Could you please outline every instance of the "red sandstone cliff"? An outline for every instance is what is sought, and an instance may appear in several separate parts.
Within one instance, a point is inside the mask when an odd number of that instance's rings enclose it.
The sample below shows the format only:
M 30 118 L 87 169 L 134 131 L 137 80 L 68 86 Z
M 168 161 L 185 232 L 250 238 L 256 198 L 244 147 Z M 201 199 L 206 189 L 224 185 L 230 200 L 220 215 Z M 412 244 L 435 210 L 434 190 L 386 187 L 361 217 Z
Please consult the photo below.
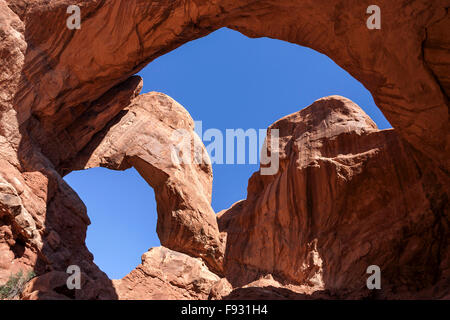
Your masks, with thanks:
M 28 285 L 22 297 L 31 299 L 60 298 L 95 299 L 134 298 L 308 298 L 321 297 L 360 298 L 370 295 L 364 287 L 366 265 L 375 263 L 383 269 L 383 290 L 374 298 L 449 298 L 449 146 L 448 107 L 450 52 L 448 1 L 404 0 L 379 1 L 383 16 L 382 30 L 372 31 L 365 27 L 365 4 L 360 1 L 226 0 L 217 3 L 198 1 L 140 1 L 114 0 L 98 1 L 0 0 L 0 285 L 12 271 L 34 270 L 37 275 Z M 184 108 L 162 93 L 139 95 L 141 80 L 133 75 L 150 61 L 183 44 L 222 27 L 230 27 L 252 37 L 267 36 L 307 46 L 327 55 L 363 83 L 395 129 L 380 131 L 356 105 L 342 97 L 325 97 L 307 108 L 280 120 L 270 127 L 281 130 L 281 170 L 274 176 L 253 175 L 249 182 L 248 197 L 216 217 L 210 205 L 212 173 L 210 164 L 167 165 L 173 130 L 182 128 L 194 137 L 192 120 Z M 102 165 L 119 171 L 133 165 L 155 190 L 158 206 L 158 234 L 164 247 L 145 254 L 141 265 L 122 280 L 112 283 L 96 265 L 84 242 L 89 219 L 84 204 L 61 177 L 72 170 Z M 83 290 L 69 292 L 65 286 L 66 268 L 75 263 L 83 270 Z M 85 18 L 80 30 L 66 29 L 67 5 L 79 4 Z M 163 257 L 169 257 L 173 264 L 165 264 Z

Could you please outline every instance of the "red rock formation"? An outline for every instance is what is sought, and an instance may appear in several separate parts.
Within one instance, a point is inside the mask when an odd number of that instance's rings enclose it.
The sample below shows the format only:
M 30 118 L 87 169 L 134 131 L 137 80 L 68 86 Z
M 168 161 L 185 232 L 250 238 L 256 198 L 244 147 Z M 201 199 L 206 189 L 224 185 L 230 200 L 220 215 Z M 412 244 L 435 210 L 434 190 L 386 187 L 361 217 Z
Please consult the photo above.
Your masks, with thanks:
M 366 288 L 367 266 L 377 265 L 382 269 L 383 283 L 382 296 L 403 295 L 436 285 L 437 280 L 442 279 L 440 286 L 449 287 L 449 264 L 441 259 L 448 254 L 448 223 L 436 210 L 435 205 L 427 195 L 430 191 L 423 181 L 423 175 L 409 148 L 401 142 L 394 130 L 378 130 L 372 120 L 355 104 L 343 97 L 333 96 L 320 99 L 310 106 L 276 122 L 268 130 L 278 129 L 280 133 L 280 171 L 274 176 L 261 176 L 258 171 L 250 178 L 247 199 L 220 213 L 218 218 L 220 230 L 227 234 L 225 262 L 226 278 L 235 286 L 247 285 L 265 275 L 271 275 L 283 282 L 308 286 L 315 291 L 325 290 L 334 296 L 359 298 L 372 293 Z
M 115 121 L 102 132 L 75 158 L 70 160 L 74 168 L 82 169 L 102 166 L 117 170 L 123 170 L 133 166 L 154 189 L 157 203 L 158 219 L 157 230 L 161 243 L 169 248 L 203 258 L 215 272 L 222 273 L 223 246 L 220 241 L 216 217 L 211 207 L 212 173 L 211 163 L 201 161 L 196 165 L 194 161 L 197 154 L 209 160 L 203 144 L 194 132 L 194 123 L 187 111 L 172 99 L 162 93 L 150 93 L 136 97 L 118 116 Z M 180 160 L 179 164 L 172 160 L 174 148 L 191 152 L 185 164 Z M 95 117 L 91 126 L 88 119 L 83 128 L 92 127 L 98 122 Z M 194 139 L 200 148 L 198 152 L 194 149 Z M 79 131 L 74 130 L 73 136 L 77 136 Z
M 289 297 L 319 289 L 344 297 L 363 297 L 364 268 L 368 263 L 379 264 L 387 281 L 384 296 L 443 297 L 448 290 L 450 260 L 448 246 L 449 143 L 448 108 L 450 49 L 448 3 L 444 0 L 431 1 L 381 0 L 382 30 L 367 30 L 366 25 L 366 4 L 360 1 L 268 0 L 178 1 L 0 0 L 0 283 L 4 282 L 9 273 L 19 269 L 34 270 L 38 275 L 26 290 L 25 298 L 65 298 L 95 299 L 118 298 L 113 284 L 95 265 L 84 241 L 89 220 L 84 204 L 61 177 L 72 170 L 102 165 L 116 170 L 134 166 L 155 189 L 158 200 L 158 234 L 167 248 L 202 258 L 211 269 L 228 277 L 212 286 L 211 297 L 223 298 L 247 295 Z M 359 109 L 345 99 L 322 100 L 310 107 L 321 111 L 313 115 L 305 111 L 286 117 L 273 125 L 283 132 L 282 171 L 271 177 L 253 176 L 249 184 L 248 199 L 235 205 L 219 218 L 221 230 L 227 237 L 224 261 L 223 246 L 210 204 L 211 173 L 209 165 L 171 166 L 155 156 L 155 150 L 131 143 L 134 139 L 145 142 L 161 139 L 161 147 L 169 148 L 173 144 L 168 135 L 179 127 L 192 131 L 191 119 L 184 110 L 169 98 L 158 94 L 139 97 L 140 79 L 131 76 L 152 60 L 189 41 L 205 35 L 221 27 L 230 27 L 252 37 L 267 36 L 306 46 L 326 54 L 366 86 L 395 130 L 379 131 Z M 70 263 L 81 266 L 86 290 L 75 295 L 63 289 L 65 270 Z M 67 5 L 81 6 L 83 20 L 80 31 L 66 28 Z M 231 293 L 227 281 L 240 288 Z M 123 133 L 126 142 L 116 138 Z M 272 288 L 262 292 L 258 287 Z
M 87 109 L 87 102 L 95 101 L 108 89 L 122 82 L 152 60 L 188 41 L 203 36 L 216 29 L 226 26 L 240 31 L 249 36 L 267 36 L 307 46 L 326 54 L 364 84 L 372 93 L 377 104 L 400 135 L 430 160 L 448 171 L 445 151 L 448 146 L 448 111 L 446 93 L 448 82 L 446 78 L 450 56 L 447 49 L 449 41 L 445 31 L 450 23 L 445 0 L 427 1 L 385 0 L 378 3 L 382 10 L 382 30 L 369 30 L 366 26 L 366 4 L 356 0 L 349 2 L 337 0 L 329 2 L 283 0 L 277 1 L 245 1 L 227 0 L 215 5 L 208 2 L 187 1 L 182 3 L 151 3 L 147 1 L 75 1 L 67 0 L 50 3 L 46 0 L 28 1 L 7 0 L 10 8 L 26 22 L 25 39 L 28 45 L 15 103 L 23 109 L 21 118 L 24 122 L 32 114 L 36 115 L 47 132 L 64 129 L 65 121 L 51 121 L 57 118 L 72 121 L 65 111 L 76 106 L 81 113 Z M 66 27 L 67 5 L 79 4 L 85 18 L 80 30 L 70 30 Z
M 198 259 L 193 258 L 187 255 L 161 247 L 151 249 L 142 256 L 142 263 L 134 270 L 129 274 L 120 280 L 113 280 L 113 283 L 120 299 L 127 300 L 139 299 L 158 300 L 166 300 L 207 299 L 209 295 L 211 288 L 220 278 L 215 274 L 209 271 L 207 267 Z

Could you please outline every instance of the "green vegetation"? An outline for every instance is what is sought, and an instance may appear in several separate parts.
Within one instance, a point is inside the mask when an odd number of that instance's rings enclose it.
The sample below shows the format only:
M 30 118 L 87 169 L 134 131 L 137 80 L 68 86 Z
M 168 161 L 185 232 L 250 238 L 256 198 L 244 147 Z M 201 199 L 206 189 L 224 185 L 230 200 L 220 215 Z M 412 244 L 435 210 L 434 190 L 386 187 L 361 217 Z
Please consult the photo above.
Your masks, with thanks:
M 21 293 L 24 288 L 25 284 L 33 278 L 35 277 L 34 271 L 29 271 L 26 275 L 22 272 L 24 271 L 20 271 L 14 275 L 11 275 L 5 285 L 0 286 L 0 300 L 8 300 L 13 299 L 20 296 Z

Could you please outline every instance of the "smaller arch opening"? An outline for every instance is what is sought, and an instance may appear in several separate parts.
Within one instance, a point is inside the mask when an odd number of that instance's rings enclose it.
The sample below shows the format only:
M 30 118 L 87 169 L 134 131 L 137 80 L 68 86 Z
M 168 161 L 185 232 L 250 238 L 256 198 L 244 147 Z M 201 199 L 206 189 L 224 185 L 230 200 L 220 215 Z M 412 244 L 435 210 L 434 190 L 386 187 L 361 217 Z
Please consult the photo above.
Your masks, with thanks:
M 63 178 L 78 194 L 86 206 L 91 223 L 87 230 L 86 245 L 94 257 L 94 263 L 111 279 L 121 279 L 141 263 L 141 255 L 150 248 L 160 246 L 160 242 L 156 230 L 157 216 L 155 195 L 152 187 L 148 185 L 135 169 L 131 168 L 124 171 L 116 171 L 104 168 L 92 168 L 87 170 L 73 171 Z

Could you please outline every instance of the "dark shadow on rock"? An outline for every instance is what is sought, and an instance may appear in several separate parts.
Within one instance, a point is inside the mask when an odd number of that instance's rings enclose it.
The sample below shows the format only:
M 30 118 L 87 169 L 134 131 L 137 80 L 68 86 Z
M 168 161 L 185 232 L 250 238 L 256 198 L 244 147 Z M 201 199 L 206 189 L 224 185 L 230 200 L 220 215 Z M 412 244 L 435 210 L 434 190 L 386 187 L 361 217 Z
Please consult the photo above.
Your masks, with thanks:
M 40 97 L 35 90 L 33 81 L 26 72 L 22 70 L 18 93 L 16 94 L 14 106 L 16 110 L 21 139 L 17 153 L 20 164 L 20 171 L 29 188 L 37 194 L 41 192 L 40 199 L 44 201 L 38 209 L 39 219 L 44 223 L 38 227 L 42 242 L 38 245 L 31 243 L 29 239 L 17 240 L 12 249 L 17 258 L 22 256 L 26 250 L 35 257 L 33 269 L 36 277 L 30 281 L 24 293 L 26 299 L 117 299 L 117 295 L 110 279 L 93 263 L 93 257 L 85 245 L 86 231 L 90 222 L 85 205 L 70 186 L 63 179 L 63 175 L 70 173 L 64 167 L 80 150 L 80 139 L 89 141 L 97 133 L 123 114 L 118 106 L 108 114 L 105 110 L 114 97 L 114 93 L 121 89 L 120 85 L 108 91 L 93 103 L 88 101 L 75 106 L 68 112 L 57 113 L 51 116 L 44 113 L 33 111 L 34 103 L 39 101 Z M 82 282 L 81 289 L 68 289 L 66 281 L 70 274 L 66 273 L 67 268 L 72 265 L 80 266 Z M 80 125 L 96 115 L 101 118 L 98 127 L 89 126 L 76 128 L 85 133 L 78 138 L 69 131 L 78 120 Z M 24 35 L 29 46 L 25 55 L 25 66 L 33 65 L 35 57 L 31 57 L 29 53 L 31 47 L 36 52 L 35 44 L 30 38 L 31 29 L 27 29 Z M 127 89 L 140 83 L 140 78 L 134 76 L 126 83 Z M 46 55 L 47 72 L 51 72 L 51 66 L 57 63 Z M 135 96 L 135 91 L 128 96 L 121 96 L 124 104 Z M 30 108 L 31 112 L 28 118 L 24 118 Z M 36 94 L 32 102 L 28 99 Z
M 225 300 L 307 300 L 328 299 L 333 298 L 325 291 L 318 291 L 311 294 L 298 293 L 285 288 L 276 287 L 272 286 L 267 286 L 265 287 L 251 287 L 239 288 L 235 289 L 228 295 L 222 298 Z

